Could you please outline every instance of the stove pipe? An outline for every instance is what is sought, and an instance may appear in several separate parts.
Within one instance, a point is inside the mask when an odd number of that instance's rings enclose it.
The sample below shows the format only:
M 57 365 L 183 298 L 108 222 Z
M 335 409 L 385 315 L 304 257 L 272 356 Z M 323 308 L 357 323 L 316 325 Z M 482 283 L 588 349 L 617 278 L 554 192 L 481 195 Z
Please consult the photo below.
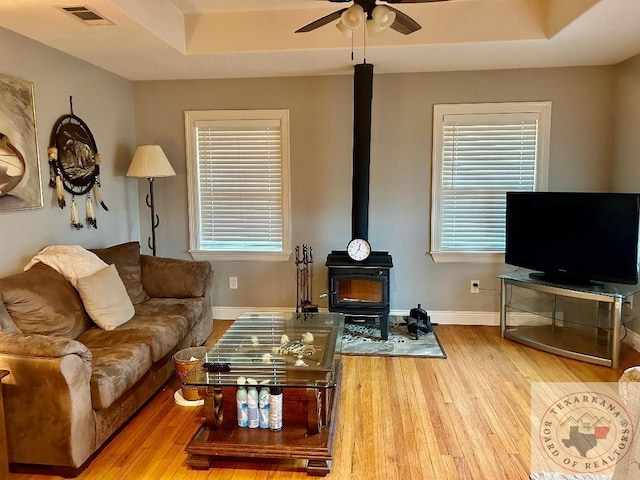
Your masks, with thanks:
M 370 167 L 371 119 L 371 111 L 373 80 L 373 65 L 365 63 L 355 65 L 354 86 L 354 117 L 353 140 L 352 205 L 352 238 L 368 239 L 368 221 L 369 199 Z

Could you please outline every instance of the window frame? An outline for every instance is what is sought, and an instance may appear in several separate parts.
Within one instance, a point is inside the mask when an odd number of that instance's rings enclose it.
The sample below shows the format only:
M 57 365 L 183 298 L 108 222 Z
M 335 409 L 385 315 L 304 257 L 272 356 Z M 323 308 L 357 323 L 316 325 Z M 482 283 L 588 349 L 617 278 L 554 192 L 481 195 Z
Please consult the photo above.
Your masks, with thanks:
M 542 102 L 516 102 L 494 103 L 460 104 L 437 104 L 433 106 L 432 178 L 431 219 L 431 230 L 430 253 L 435 263 L 504 263 L 504 252 L 486 251 L 443 251 L 441 247 L 442 180 L 443 172 L 443 156 L 445 115 L 473 115 L 528 114 L 535 113 L 538 117 L 538 125 L 536 155 L 535 191 L 546 191 L 548 186 L 548 171 L 551 123 L 551 100 Z
M 288 261 L 292 253 L 291 227 L 290 172 L 290 126 L 288 109 L 273 109 L 269 110 L 210 110 L 184 111 L 185 123 L 186 157 L 188 197 L 189 239 L 189 252 L 194 259 L 212 261 L 216 260 L 225 261 Z M 199 169 L 197 154 L 197 146 L 196 123 L 210 121 L 227 121 L 232 122 L 237 120 L 260 121 L 271 121 L 275 120 L 280 122 L 281 158 L 282 242 L 282 250 L 273 252 L 240 250 L 228 251 L 202 249 L 200 243 L 201 220 L 200 215 L 200 192 Z

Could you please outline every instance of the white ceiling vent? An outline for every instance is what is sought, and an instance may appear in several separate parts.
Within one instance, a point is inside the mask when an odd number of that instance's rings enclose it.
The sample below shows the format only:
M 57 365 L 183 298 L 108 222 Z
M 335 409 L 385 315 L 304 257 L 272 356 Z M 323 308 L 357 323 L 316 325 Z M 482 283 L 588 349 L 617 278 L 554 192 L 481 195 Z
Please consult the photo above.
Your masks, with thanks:
M 61 9 L 77 19 L 88 25 L 113 25 L 114 23 L 98 13 L 94 10 L 86 6 L 68 6 L 64 7 L 60 7 Z

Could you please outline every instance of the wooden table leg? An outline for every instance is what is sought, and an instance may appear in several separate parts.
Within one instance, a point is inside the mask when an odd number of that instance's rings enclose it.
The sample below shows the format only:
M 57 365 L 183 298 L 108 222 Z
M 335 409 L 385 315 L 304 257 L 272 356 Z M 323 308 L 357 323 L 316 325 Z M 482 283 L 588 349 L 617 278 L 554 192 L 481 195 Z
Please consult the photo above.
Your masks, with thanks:
M 222 402 L 223 396 L 221 388 L 211 387 L 206 387 L 205 390 L 204 402 L 205 416 L 205 422 L 208 428 L 216 430 L 221 427 L 223 420 L 223 407 Z
M 319 433 L 321 425 L 321 410 L 322 406 L 320 389 L 307 388 L 306 392 L 307 402 L 307 426 L 309 434 L 315 434 Z
M 331 465 L 331 461 L 315 460 L 309 460 L 307 466 L 307 475 L 312 476 L 319 476 L 323 477 L 330 473 Z
M 8 446 L 6 434 L 3 400 L 2 391 L 2 378 L 10 374 L 10 372 L 4 370 L 0 370 L 0 479 L 4 479 L 9 478 L 8 453 Z

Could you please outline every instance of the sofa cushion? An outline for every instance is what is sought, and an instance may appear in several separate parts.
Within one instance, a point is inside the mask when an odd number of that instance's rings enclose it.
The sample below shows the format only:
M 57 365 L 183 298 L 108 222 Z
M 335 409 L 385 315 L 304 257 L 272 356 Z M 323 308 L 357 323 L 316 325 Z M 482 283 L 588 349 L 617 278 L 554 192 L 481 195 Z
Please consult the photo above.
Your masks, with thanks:
M 134 307 L 123 283 L 114 264 L 89 276 L 78 278 L 78 290 L 86 310 L 91 319 L 100 327 L 106 330 L 111 330 L 125 323 L 132 318 L 135 312 Z
M 36 263 L 33 267 L 26 271 L 0 279 L 0 295 L 9 314 L 17 327 L 25 334 L 33 333 L 62 336 L 73 339 L 89 327 L 90 322 L 78 293 L 64 277 L 50 267 L 42 263 Z
M 200 297 L 205 294 L 207 287 L 207 280 L 211 271 L 211 266 L 209 262 L 156 257 L 141 255 L 144 289 L 151 297 L 166 298 L 181 298 Z
M 147 344 L 123 344 L 118 346 L 108 347 L 95 347 L 90 349 L 93 356 L 93 368 L 90 382 L 92 406 L 97 410 L 107 408 L 125 392 L 131 388 L 150 368 L 152 363 L 150 349 Z
M 160 360 L 172 351 L 181 340 L 186 336 L 188 329 L 186 318 L 178 315 L 164 315 L 153 317 L 135 315 L 131 320 L 113 330 L 106 331 L 96 327 L 89 328 L 77 338 L 89 348 L 118 346 L 124 344 L 146 343 L 150 348 L 153 362 Z
M 126 288 L 128 294 L 133 304 L 141 303 L 147 300 L 149 296 L 142 286 L 142 281 L 140 253 L 140 247 L 139 242 L 129 242 L 106 248 L 90 250 L 108 264 L 114 264 Z
M 0 298 L 0 332 L 5 333 L 21 333 L 15 324 L 13 320 L 7 311 L 5 306 Z
M 206 307 L 206 300 L 202 297 L 199 298 L 186 298 L 182 299 L 162 298 L 152 298 L 146 302 L 139 304 L 135 306 L 136 315 L 154 317 L 164 315 L 178 315 L 183 316 L 187 320 L 188 328 L 191 329 L 195 326 L 202 313 Z

